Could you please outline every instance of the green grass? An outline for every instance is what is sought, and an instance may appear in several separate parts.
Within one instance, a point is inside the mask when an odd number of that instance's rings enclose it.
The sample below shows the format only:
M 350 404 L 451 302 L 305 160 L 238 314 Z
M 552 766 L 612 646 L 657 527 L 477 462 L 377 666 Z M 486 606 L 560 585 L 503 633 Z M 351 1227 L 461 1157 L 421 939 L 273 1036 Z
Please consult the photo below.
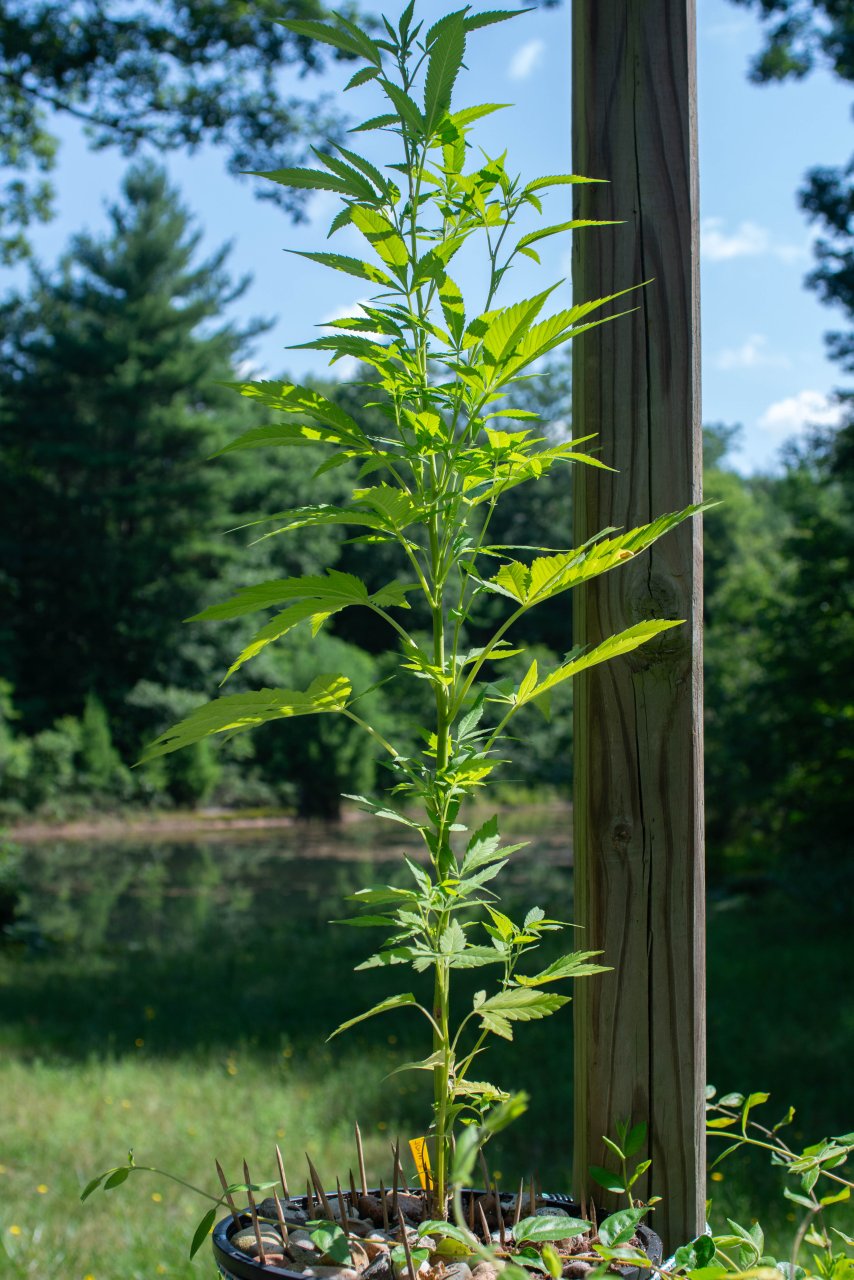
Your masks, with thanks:
M 362 1124 L 372 1177 L 388 1176 L 388 1141 L 424 1132 L 428 1087 L 422 1075 L 386 1077 L 399 1060 L 424 1054 L 414 1014 L 366 1024 L 328 1046 L 324 1040 L 337 1023 L 389 993 L 389 974 L 352 974 L 367 945 L 365 931 L 327 928 L 344 892 L 387 874 L 389 850 L 359 830 L 359 861 L 331 856 L 328 831 L 313 828 L 241 845 L 162 843 L 123 848 L 58 845 L 30 849 L 17 870 L 24 889 L 11 943 L 0 949 L 0 1273 L 29 1280 L 126 1280 L 213 1275 L 209 1254 L 187 1262 L 188 1242 L 205 1203 L 184 1190 L 141 1173 L 120 1188 L 79 1204 L 79 1190 L 92 1175 L 122 1161 L 131 1146 L 140 1164 L 156 1164 L 208 1189 L 215 1189 L 214 1154 L 236 1180 L 245 1157 L 259 1181 L 273 1176 L 273 1143 L 279 1141 L 300 1190 L 307 1148 L 327 1179 L 353 1165 L 352 1121 Z M 722 1089 L 771 1090 L 775 1113 L 796 1104 L 803 1141 L 854 1126 L 844 1107 L 854 1036 L 847 934 L 839 917 L 811 916 L 788 904 L 758 899 L 713 905 L 709 921 L 709 1077 Z M 532 1093 L 531 1111 L 491 1157 L 507 1184 L 535 1168 L 547 1189 L 569 1187 L 572 1037 L 570 1012 L 520 1029 L 517 1046 L 499 1046 L 486 1075 Z M 792 1230 L 774 1170 L 735 1158 L 712 1185 L 716 1217 L 760 1218 L 779 1248 Z M 542 832 L 535 856 L 520 860 L 510 891 L 522 907 L 537 903 L 565 917 L 571 910 L 571 877 L 554 857 L 555 826 Z

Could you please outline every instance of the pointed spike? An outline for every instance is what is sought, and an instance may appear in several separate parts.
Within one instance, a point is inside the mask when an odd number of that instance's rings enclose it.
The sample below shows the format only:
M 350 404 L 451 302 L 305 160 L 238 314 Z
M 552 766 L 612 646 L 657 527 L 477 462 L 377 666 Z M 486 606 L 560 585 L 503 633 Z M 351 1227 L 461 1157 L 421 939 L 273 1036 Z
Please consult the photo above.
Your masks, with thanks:
M 484 1181 L 484 1190 L 487 1195 L 489 1193 L 491 1186 L 491 1180 L 488 1168 L 483 1151 L 481 1148 L 478 1153 L 481 1170 Z
M 399 1158 L 399 1141 L 398 1139 L 397 1147 L 393 1148 L 394 1160 L 393 1164 L 394 1174 L 391 1212 L 393 1218 L 398 1216 Z
M 398 1220 L 400 1228 L 400 1233 L 406 1259 L 408 1272 L 410 1280 L 417 1280 L 417 1278 L 407 1234 L 405 1221 L 402 1212 L 398 1209 Z
M 243 1165 L 244 1175 L 244 1179 L 247 1186 L 247 1195 L 253 1229 L 258 1247 L 258 1256 L 262 1265 L 266 1265 L 266 1255 L 260 1229 L 254 1197 L 252 1191 L 248 1189 L 248 1185 L 251 1181 L 247 1163 L 244 1159 Z
M 324 1214 L 327 1221 L 334 1221 L 330 1205 L 317 1171 L 306 1151 L 306 1158 L 309 1168 L 310 1175 Z
M 361 1183 L 362 1193 L 365 1197 L 368 1193 L 365 1162 L 362 1138 L 359 1125 L 355 1123 L 355 1134 L 359 1172 Z
M 287 1225 L 284 1218 L 282 1203 L 277 1193 L 274 1192 L 274 1199 L 276 1207 L 277 1217 L 279 1227 L 284 1244 L 287 1245 L 289 1238 L 289 1233 Z
M 230 1211 L 236 1227 L 240 1229 L 242 1224 L 232 1196 L 228 1190 L 228 1184 L 221 1165 L 219 1161 L 215 1159 L 215 1164 L 220 1182 L 224 1193 L 225 1199 Z
M 355 1217 L 359 1217 L 358 1210 L 358 1200 L 354 1178 L 352 1170 L 349 1170 L 350 1200 L 350 1206 Z
M 521 1219 L 522 1206 L 522 1202 L 524 1191 L 524 1178 L 520 1178 L 519 1187 L 515 1207 L 512 1226 L 515 1229 Z
M 283 1192 L 286 1202 L 290 1200 L 289 1192 L 282 1155 L 278 1143 L 275 1149 L 279 1174 Z
M 306 1210 L 309 1222 L 315 1218 L 315 1207 L 312 1195 L 311 1185 L 310 1181 L 306 1181 Z
M 383 1228 L 387 1233 L 389 1230 L 389 1217 L 386 1191 L 382 1180 L 380 1180 L 380 1195 L 383 1219 Z
M 397 1162 L 397 1166 L 401 1175 L 401 1188 L 402 1192 L 407 1192 L 411 1185 L 407 1183 L 405 1171 L 403 1173 L 403 1162 L 401 1159 L 401 1139 L 397 1138 L 397 1142 L 392 1148 L 392 1159 Z
M 350 1226 L 346 1208 L 345 1199 L 342 1192 L 340 1179 L 336 1177 L 337 1199 L 341 1226 L 345 1233 L 349 1235 Z
M 487 1220 L 483 1208 L 482 1202 L 478 1201 L 477 1207 L 479 1216 L 480 1224 L 484 1239 L 484 1243 L 489 1246 L 491 1242 L 491 1234 Z
M 506 1239 L 505 1224 L 502 1210 L 500 1202 L 499 1188 L 497 1182 L 494 1185 L 495 1202 L 500 1242 L 501 1249 L 506 1249 Z

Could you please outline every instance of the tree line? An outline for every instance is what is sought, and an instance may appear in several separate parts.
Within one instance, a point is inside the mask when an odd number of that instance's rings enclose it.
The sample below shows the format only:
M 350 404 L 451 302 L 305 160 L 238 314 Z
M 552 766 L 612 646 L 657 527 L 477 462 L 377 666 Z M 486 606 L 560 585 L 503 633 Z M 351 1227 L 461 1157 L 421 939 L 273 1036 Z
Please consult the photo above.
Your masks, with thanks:
M 105 237 L 76 236 L 54 271 L 35 267 L 28 292 L 0 300 L 0 809 L 6 816 L 39 810 L 59 814 L 106 804 L 291 803 L 304 812 L 335 813 L 338 791 L 370 787 L 377 765 L 350 729 L 324 718 L 214 749 L 207 745 L 144 770 L 130 768 L 142 743 L 212 691 L 238 623 L 185 627 L 181 621 L 239 582 L 245 572 L 306 573 L 332 562 L 370 581 L 384 572 L 382 545 L 347 541 L 335 530 L 305 532 L 299 542 L 262 538 L 257 520 L 312 496 L 334 498 L 354 482 L 343 470 L 315 476 L 312 459 L 239 454 L 226 465 L 206 461 L 224 441 L 253 422 L 254 407 L 221 385 L 238 377 L 258 330 L 226 319 L 243 285 L 230 279 L 226 251 L 200 261 L 197 230 L 161 172 L 149 160 L 130 169 Z M 733 427 L 707 428 L 706 493 L 727 500 L 706 517 L 706 722 L 709 835 L 714 862 L 806 866 L 837 876 L 847 860 L 853 709 L 850 680 L 854 442 L 850 397 L 843 395 L 844 423 L 790 448 L 778 475 L 743 478 L 732 468 Z M 310 23 L 322 13 L 317 0 L 140 2 L 131 14 L 116 0 L 85 9 L 0 0 L 0 152 L 8 178 L 0 188 L 0 261 L 11 262 L 30 254 L 29 227 L 52 216 L 56 118 L 80 120 L 91 145 L 125 153 L 218 146 L 232 172 L 310 162 L 310 148 L 343 128 L 340 112 L 291 91 L 282 72 L 305 76 L 324 68 Z M 822 64 L 844 82 L 854 79 L 852 7 L 825 0 L 733 0 L 757 12 L 767 37 L 750 75 L 758 83 L 803 77 Z M 254 664 L 256 683 L 307 683 L 316 668 L 345 666 L 389 714 L 417 716 L 418 708 L 401 706 L 391 684 L 397 658 L 379 650 L 368 622 L 354 609 L 307 647 L 292 639 Z M 850 167 L 812 169 L 799 198 L 819 230 L 816 268 L 806 282 L 845 315 L 846 327 L 828 336 L 830 355 L 850 374 L 854 208 Z M 569 486 L 557 477 L 517 489 L 502 541 L 570 543 Z M 536 714 L 520 726 L 530 750 L 507 786 L 570 785 L 569 691 L 549 723 Z M 551 425 L 568 419 L 569 370 L 554 368 L 535 407 Z M 555 655 L 568 648 L 572 622 L 563 602 L 543 617 L 536 642 Z M 304 20 L 298 37 L 276 23 L 282 16 Z M 347 401 L 347 388 L 331 382 L 322 389 Z M 295 220 L 305 215 L 299 200 L 284 209 Z
M 343 468 L 315 473 L 320 461 L 300 451 L 253 451 L 210 460 L 228 439 L 263 419 L 256 407 L 223 383 L 238 381 L 262 324 L 240 327 L 227 316 L 246 283 L 231 280 L 226 248 L 205 260 L 199 256 L 199 231 L 158 165 L 146 160 L 130 167 L 104 236 L 77 235 L 54 270 L 35 269 L 28 293 L 5 300 L 0 351 L 0 810 L 8 817 L 38 811 L 59 816 L 108 806 L 291 805 L 303 814 L 335 815 L 340 793 L 384 785 L 378 763 L 354 725 L 329 717 L 276 726 L 222 745 L 206 744 L 133 769 L 142 744 L 214 692 L 244 621 L 186 624 L 182 621 L 239 586 L 246 576 L 305 574 L 333 565 L 378 586 L 395 573 L 384 544 L 348 538 L 338 527 L 302 531 L 299 538 L 265 537 L 275 511 L 349 495 L 358 478 Z M 791 447 L 778 474 L 743 478 L 731 466 L 736 429 L 717 425 L 706 430 L 706 493 L 724 502 L 706 516 L 706 716 L 709 835 L 714 866 L 840 872 L 847 847 L 854 710 L 846 664 L 854 642 L 852 554 L 854 550 L 854 430 L 849 424 Z M 303 687 L 322 670 L 346 669 L 380 715 L 418 724 L 419 706 L 402 704 L 394 685 L 399 655 L 384 650 L 367 614 L 354 609 L 329 623 L 311 645 L 297 631 L 238 673 L 235 685 Z M 534 708 L 518 730 L 528 749 L 504 782 L 507 789 L 556 788 L 568 794 L 571 777 L 571 693 L 567 690 L 546 721 Z M 571 500 L 567 471 L 518 488 L 495 542 L 571 546 Z M 552 433 L 564 430 L 569 414 L 569 369 L 554 366 L 528 404 Z M 571 617 L 563 597 L 539 615 L 536 633 L 519 635 L 548 661 L 571 648 Z M 327 381 L 323 391 L 349 408 L 347 384 Z M 490 619 L 472 620 L 472 643 Z

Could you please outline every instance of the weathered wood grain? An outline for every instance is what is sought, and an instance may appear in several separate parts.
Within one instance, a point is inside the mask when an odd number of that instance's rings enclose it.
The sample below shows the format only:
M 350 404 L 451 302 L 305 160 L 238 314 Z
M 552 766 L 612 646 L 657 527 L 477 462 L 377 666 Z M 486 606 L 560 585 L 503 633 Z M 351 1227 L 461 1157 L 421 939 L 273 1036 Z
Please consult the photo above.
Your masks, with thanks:
M 601 1141 L 624 1118 L 649 1122 L 652 1175 L 637 1190 L 662 1195 L 653 1223 L 668 1247 L 692 1238 L 703 1225 L 705 1165 L 703 1110 L 705 1063 L 704 901 L 702 768 L 701 529 L 696 519 L 626 566 L 588 585 L 574 600 L 576 643 L 591 644 L 645 617 L 685 618 L 687 623 L 628 657 L 599 667 L 575 683 L 575 809 L 576 919 L 585 929 L 582 946 L 602 949 L 616 973 L 578 983 L 575 993 L 575 1195 L 597 1193 L 586 1172 L 590 1163 L 614 1166 Z M 600 433 L 600 456 L 617 470 L 615 475 L 589 468 L 575 468 L 576 545 L 604 526 L 634 526 L 699 499 L 701 484 L 695 23 L 694 0 L 573 0 L 573 171 L 608 180 L 608 185 L 576 186 L 576 217 L 625 219 L 622 227 L 577 234 L 572 268 L 575 298 L 589 299 L 649 280 L 628 302 L 639 310 L 582 336 L 574 348 L 573 397 L 574 434 Z

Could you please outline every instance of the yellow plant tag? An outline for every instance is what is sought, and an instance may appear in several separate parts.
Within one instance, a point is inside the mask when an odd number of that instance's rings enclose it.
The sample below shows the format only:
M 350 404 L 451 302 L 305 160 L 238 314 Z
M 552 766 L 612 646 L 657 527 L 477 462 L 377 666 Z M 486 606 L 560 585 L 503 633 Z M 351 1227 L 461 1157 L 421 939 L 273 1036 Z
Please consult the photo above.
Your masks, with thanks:
M 427 1137 L 420 1137 L 409 1140 L 409 1147 L 415 1164 L 421 1187 L 426 1190 L 432 1186 L 432 1181 Z

